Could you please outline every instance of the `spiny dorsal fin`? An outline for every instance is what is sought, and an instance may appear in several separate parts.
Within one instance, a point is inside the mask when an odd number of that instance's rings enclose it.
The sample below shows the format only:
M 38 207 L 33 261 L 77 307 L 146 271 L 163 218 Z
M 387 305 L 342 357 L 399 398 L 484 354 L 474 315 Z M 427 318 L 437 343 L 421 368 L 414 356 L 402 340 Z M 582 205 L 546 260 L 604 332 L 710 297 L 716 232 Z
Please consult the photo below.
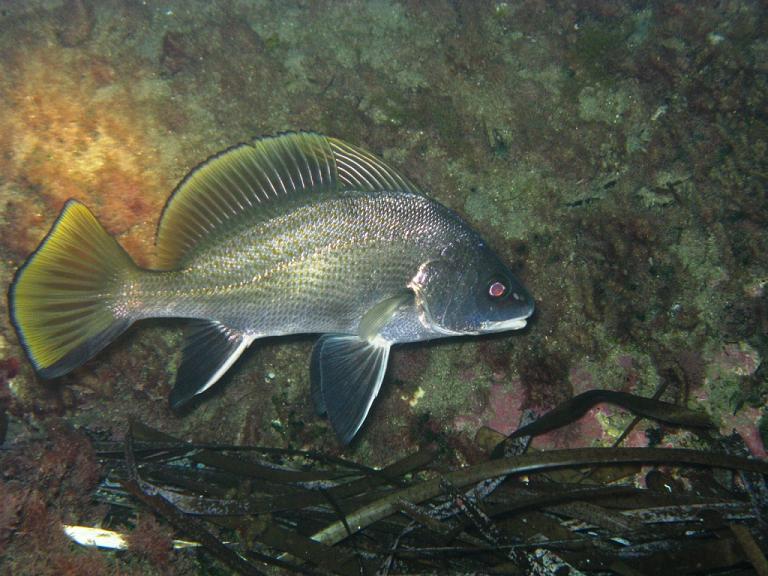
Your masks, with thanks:
M 158 229 L 157 242 L 162 268 L 173 268 L 195 246 L 203 239 L 230 225 L 234 219 L 245 216 L 267 218 L 280 212 L 281 203 L 289 200 L 294 203 L 322 192 L 343 192 L 347 190 L 375 191 L 380 190 L 417 192 L 417 188 L 395 170 L 368 152 L 339 140 L 312 133 L 284 133 L 233 147 L 211 158 L 190 172 L 176 189 L 166 205 Z
M 398 172 L 370 153 L 336 138 L 327 138 L 333 152 L 339 179 L 345 189 L 373 191 L 381 190 L 392 191 L 405 191 L 415 193 L 420 193 L 416 186 Z

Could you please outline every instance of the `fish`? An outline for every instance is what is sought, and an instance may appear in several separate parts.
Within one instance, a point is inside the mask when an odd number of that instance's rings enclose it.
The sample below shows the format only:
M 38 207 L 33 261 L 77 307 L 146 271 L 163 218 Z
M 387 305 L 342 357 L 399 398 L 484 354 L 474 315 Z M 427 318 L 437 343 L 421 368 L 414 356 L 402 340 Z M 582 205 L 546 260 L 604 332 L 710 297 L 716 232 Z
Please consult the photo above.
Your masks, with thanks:
M 187 175 L 171 194 L 160 217 L 155 240 L 159 264 L 152 269 L 140 268 L 83 203 L 69 199 L 44 239 L 18 270 L 9 289 L 9 312 L 20 342 L 37 374 L 44 379 L 61 377 L 90 359 L 137 321 L 153 318 L 182 318 L 188 320 L 181 360 L 169 399 L 170 407 L 179 412 L 200 394 L 211 388 L 256 339 L 295 334 L 320 334 L 310 356 L 310 395 L 318 415 L 326 415 L 341 444 L 349 444 L 359 431 L 381 387 L 392 345 L 450 337 L 523 329 L 534 311 L 534 300 L 524 286 L 475 230 L 453 211 L 428 196 L 401 173 L 365 149 L 313 132 L 285 132 L 236 145 L 206 160 Z

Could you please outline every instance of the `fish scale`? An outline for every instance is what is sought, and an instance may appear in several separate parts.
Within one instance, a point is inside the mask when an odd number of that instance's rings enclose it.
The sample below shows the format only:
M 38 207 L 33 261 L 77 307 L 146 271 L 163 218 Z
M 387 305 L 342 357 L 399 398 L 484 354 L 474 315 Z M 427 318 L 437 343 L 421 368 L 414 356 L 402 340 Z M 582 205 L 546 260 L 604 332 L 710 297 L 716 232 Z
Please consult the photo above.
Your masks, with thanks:
M 392 345 L 457 335 L 486 333 L 522 328 L 533 311 L 533 300 L 513 274 L 459 215 L 423 194 L 407 179 L 370 153 L 341 141 L 312 133 L 288 133 L 240 145 L 214 156 L 187 175 L 167 203 L 160 221 L 157 242 L 163 265 L 161 270 L 139 269 L 84 205 L 69 200 L 43 242 L 17 273 L 9 294 L 12 319 L 29 358 L 41 377 L 57 377 L 82 364 L 139 319 L 174 317 L 189 319 L 185 346 L 170 401 L 174 408 L 182 407 L 217 382 L 251 343 L 260 337 L 307 333 L 323 334 L 314 347 L 310 364 L 311 394 L 318 412 L 327 414 L 339 439 L 346 444 L 356 435 L 379 391 Z
M 445 208 L 420 195 L 398 194 L 350 195 L 331 201 L 326 200 L 302 207 L 284 216 L 251 226 L 245 224 L 221 238 L 211 238 L 206 245 L 190 255 L 183 270 L 157 273 L 135 272 L 128 281 L 134 284 L 129 290 L 135 294 L 134 315 L 144 317 L 172 317 L 215 318 L 232 327 L 268 336 L 301 332 L 350 332 L 356 329 L 360 319 L 374 303 L 405 288 L 426 254 L 437 254 L 449 240 L 462 232 L 450 220 L 442 228 L 435 225 Z M 318 310 L 326 311 L 323 315 L 310 314 Z

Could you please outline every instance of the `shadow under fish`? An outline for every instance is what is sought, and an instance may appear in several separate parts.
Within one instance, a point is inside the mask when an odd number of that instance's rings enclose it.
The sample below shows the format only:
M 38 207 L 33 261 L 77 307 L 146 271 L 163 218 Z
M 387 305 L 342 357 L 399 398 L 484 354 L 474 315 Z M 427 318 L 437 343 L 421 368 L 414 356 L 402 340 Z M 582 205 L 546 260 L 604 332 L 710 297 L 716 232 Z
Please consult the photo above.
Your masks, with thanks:
M 28 357 L 41 378 L 56 378 L 81 365 L 125 331 L 135 321 L 147 318 L 174 317 L 192 319 L 170 402 L 177 409 L 216 383 L 253 341 L 262 337 L 321 332 L 311 356 L 311 394 L 318 413 L 327 415 L 340 441 L 348 444 L 359 430 L 381 386 L 391 345 L 452 336 L 521 329 L 535 308 L 531 296 L 503 262 L 456 213 L 424 195 L 411 182 L 372 154 L 342 141 L 312 133 L 287 133 L 239 145 L 216 155 L 189 173 L 170 197 L 161 216 L 156 240 L 161 264 L 158 270 L 140 269 L 85 205 L 69 200 L 44 240 L 18 271 L 9 290 L 10 315 Z

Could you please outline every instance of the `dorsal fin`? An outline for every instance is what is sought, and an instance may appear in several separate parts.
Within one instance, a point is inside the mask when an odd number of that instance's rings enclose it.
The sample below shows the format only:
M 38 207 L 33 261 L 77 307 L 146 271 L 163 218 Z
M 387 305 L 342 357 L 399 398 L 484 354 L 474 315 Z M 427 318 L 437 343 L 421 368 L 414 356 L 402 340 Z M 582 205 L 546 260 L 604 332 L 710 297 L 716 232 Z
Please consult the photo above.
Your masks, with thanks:
M 268 217 L 280 212 L 281 203 L 287 200 L 294 202 L 325 192 L 343 192 L 348 190 L 369 191 L 377 190 L 418 192 L 416 187 L 396 171 L 368 152 L 339 140 L 312 133 L 283 133 L 277 136 L 258 139 L 249 144 L 241 144 L 214 156 L 190 172 L 179 185 L 166 204 L 158 227 L 157 244 L 162 268 L 173 268 L 197 244 L 244 215 Z
M 391 191 L 405 191 L 415 193 L 420 193 L 416 186 L 398 172 L 370 153 L 336 138 L 327 138 L 332 150 L 336 164 L 338 179 L 346 189 L 372 191 L 382 190 Z

